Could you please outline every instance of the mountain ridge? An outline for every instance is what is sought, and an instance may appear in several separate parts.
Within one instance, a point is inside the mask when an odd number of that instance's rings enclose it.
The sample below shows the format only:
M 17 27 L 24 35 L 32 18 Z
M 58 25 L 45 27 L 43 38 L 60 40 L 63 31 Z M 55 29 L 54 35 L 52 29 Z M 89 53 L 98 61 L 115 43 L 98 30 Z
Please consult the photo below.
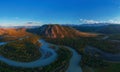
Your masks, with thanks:
M 93 37 L 97 35 L 95 34 L 88 33 L 82 32 L 81 32 L 71 27 L 63 26 L 55 24 L 54 25 L 50 24 L 48 25 L 44 25 L 39 28 L 28 29 L 27 31 L 30 32 L 35 33 L 35 34 L 43 36 L 49 38 L 63 38 L 67 37 L 71 38 L 76 37 Z

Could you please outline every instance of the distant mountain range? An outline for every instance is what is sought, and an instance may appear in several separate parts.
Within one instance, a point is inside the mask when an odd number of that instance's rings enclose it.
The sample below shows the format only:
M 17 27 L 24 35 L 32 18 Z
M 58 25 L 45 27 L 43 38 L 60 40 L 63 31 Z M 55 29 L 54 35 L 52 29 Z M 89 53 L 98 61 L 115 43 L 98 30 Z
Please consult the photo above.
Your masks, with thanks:
M 60 38 L 71 37 L 69 38 L 78 37 L 93 37 L 98 35 L 94 33 L 109 34 L 120 34 L 120 25 L 118 24 L 91 24 L 75 25 L 66 25 L 48 24 L 49 25 L 37 26 L 32 26 L 28 27 L 24 26 L 17 26 L 6 28 L 8 27 L 0 27 L 0 38 L 3 37 L 13 36 L 16 37 L 14 36 L 18 37 L 22 37 L 27 35 L 31 33 L 39 35 L 44 37 L 51 38 Z
M 0 26 L 0 28 L 36 28 L 41 26 Z
M 73 25 L 69 26 L 72 27 L 80 31 L 87 32 L 99 33 L 108 34 L 116 34 L 120 33 L 120 25 L 118 24 L 85 24 L 81 25 Z

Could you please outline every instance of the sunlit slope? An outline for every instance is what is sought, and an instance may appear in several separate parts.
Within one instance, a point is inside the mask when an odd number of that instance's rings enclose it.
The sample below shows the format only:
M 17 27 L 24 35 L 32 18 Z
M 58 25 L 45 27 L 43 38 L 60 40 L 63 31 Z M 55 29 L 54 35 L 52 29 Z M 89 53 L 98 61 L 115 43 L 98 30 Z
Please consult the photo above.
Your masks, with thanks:
M 8 41 L 17 39 L 25 37 L 30 36 L 33 34 L 26 32 L 26 29 L 24 28 L 0 28 L 0 41 Z
M 94 34 L 88 33 L 77 31 L 79 30 L 76 30 L 73 28 L 65 26 L 55 25 L 44 25 L 39 28 L 30 29 L 27 31 L 43 36 L 49 38 L 63 38 L 67 37 L 71 38 L 78 37 L 94 37 L 98 35 Z

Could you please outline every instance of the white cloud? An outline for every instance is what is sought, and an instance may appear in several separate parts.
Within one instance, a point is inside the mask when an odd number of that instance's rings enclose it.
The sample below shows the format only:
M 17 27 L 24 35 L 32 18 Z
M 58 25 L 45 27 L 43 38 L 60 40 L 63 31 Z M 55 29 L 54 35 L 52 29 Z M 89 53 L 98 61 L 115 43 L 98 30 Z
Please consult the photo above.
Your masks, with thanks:
M 81 19 L 80 18 L 80 22 L 83 23 L 91 24 L 95 23 L 99 23 L 99 21 L 93 20 Z
M 120 24 L 120 20 L 109 20 L 108 22 L 110 23 L 119 24 Z
M 113 19 L 102 21 L 103 20 L 99 21 L 98 20 L 94 20 L 90 19 L 92 20 L 84 19 L 80 19 L 80 23 L 85 24 L 92 24 L 105 23 L 118 24 L 120 24 L 120 19 Z
M 27 26 L 39 26 L 43 24 L 41 22 L 33 21 L 29 21 L 24 24 Z

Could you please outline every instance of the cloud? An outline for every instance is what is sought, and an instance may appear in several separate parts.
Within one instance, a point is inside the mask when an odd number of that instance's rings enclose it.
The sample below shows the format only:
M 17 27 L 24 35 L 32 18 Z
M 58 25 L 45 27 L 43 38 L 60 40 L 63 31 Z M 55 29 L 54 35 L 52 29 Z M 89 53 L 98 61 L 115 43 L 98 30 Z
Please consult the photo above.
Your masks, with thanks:
M 119 24 L 120 24 L 120 20 L 109 20 L 108 22 L 110 23 Z
M 39 26 L 43 24 L 41 22 L 33 21 L 29 21 L 24 24 L 27 26 Z
M 94 24 L 105 23 L 118 24 L 120 24 L 120 19 L 116 19 L 104 20 L 99 21 L 97 20 L 92 20 L 84 19 L 80 19 L 80 23 L 85 24 Z
M 99 23 L 99 21 L 93 20 L 81 19 L 80 20 L 81 23 L 85 23 L 90 24 Z

